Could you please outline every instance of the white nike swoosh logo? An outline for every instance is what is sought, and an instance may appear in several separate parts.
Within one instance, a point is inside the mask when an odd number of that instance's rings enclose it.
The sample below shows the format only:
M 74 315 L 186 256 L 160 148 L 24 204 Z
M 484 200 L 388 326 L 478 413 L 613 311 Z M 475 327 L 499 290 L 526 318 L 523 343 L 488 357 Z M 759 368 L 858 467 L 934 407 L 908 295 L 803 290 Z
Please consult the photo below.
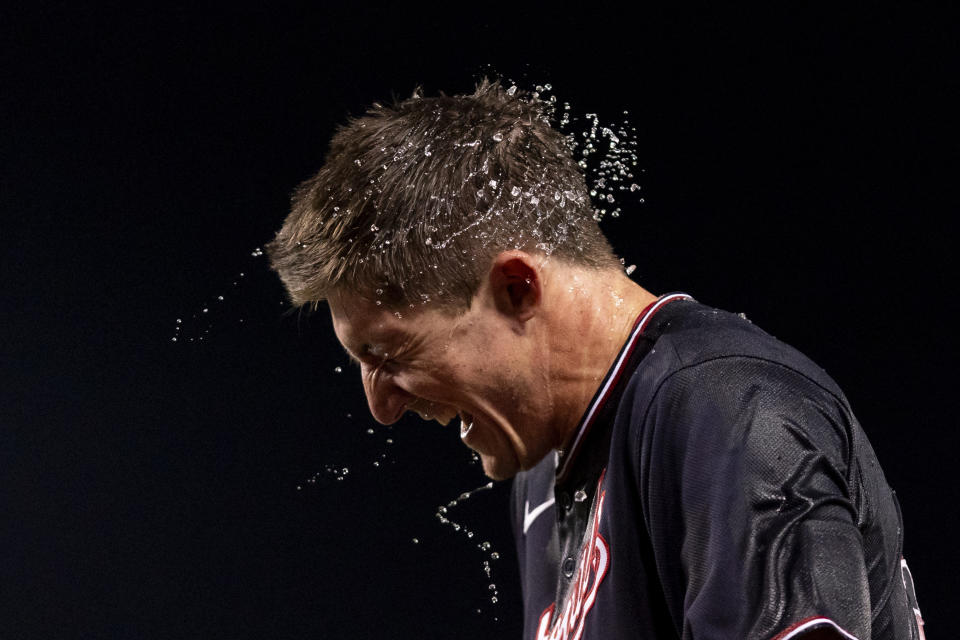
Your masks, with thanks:
M 549 500 L 539 505 L 532 511 L 529 510 L 529 501 L 525 501 L 525 508 L 523 533 L 526 534 L 530 526 L 536 518 L 540 515 L 549 507 L 554 504 L 556 498 L 550 498 Z

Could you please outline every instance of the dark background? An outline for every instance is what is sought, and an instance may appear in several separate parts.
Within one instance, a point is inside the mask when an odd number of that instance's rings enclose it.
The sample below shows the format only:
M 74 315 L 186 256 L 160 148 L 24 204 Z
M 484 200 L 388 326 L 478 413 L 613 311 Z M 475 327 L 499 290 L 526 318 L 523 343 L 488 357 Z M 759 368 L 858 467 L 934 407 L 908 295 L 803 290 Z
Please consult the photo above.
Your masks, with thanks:
M 951 16 L 910 13 L 716 10 L 680 16 L 643 11 L 629 18 L 615 9 L 500 10 L 486 4 L 457 10 L 373 9 L 115 7 L 42 2 L 0 14 L 3 53 L 0 82 L 0 212 L 0 636 L 15 638 L 511 638 L 519 635 L 519 596 L 505 505 L 509 485 L 478 495 L 456 510 L 457 517 L 503 554 L 493 568 L 501 602 L 490 604 L 481 551 L 433 517 L 437 506 L 484 481 L 454 431 L 406 419 L 391 430 L 373 425 L 358 380 L 333 338 L 327 317 L 286 314 L 281 288 L 254 253 L 282 223 L 292 187 L 318 169 L 333 128 L 372 101 L 406 96 L 420 83 L 428 94 L 468 92 L 487 65 L 525 86 L 546 82 L 580 114 L 596 112 L 609 124 L 627 110 L 638 135 L 643 202 L 604 226 L 642 285 L 655 293 L 685 290 L 704 303 L 738 312 L 811 356 L 844 387 L 902 503 L 909 560 L 931 637 L 949 638 L 950 604 L 958 586 L 954 302 L 956 222 L 958 46 Z M 351 470 L 339 482 L 327 465 Z

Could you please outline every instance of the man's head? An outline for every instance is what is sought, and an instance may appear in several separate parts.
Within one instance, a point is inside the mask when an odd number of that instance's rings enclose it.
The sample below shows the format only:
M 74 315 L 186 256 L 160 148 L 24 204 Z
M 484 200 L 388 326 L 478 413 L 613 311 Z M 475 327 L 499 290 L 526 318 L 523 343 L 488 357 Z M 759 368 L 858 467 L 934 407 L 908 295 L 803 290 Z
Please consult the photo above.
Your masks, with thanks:
M 460 414 L 463 441 L 480 453 L 486 474 L 499 479 L 531 466 L 563 443 L 564 431 L 574 425 L 583 408 L 565 386 L 588 368 L 593 378 L 605 371 L 583 366 L 568 346 L 582 339 L 571 328 L 586 326 L 569 307 L 582 290 L 623 276 L 619 263 L 597 225 L 582 174 L 562 135 L 550 127 L 547 104 L 484 81 L 471 96 L 412 97 L 392 107 L 376 106 L 335 133 L 324 167 L 295 191 L 291 213 L 266 252 L 297 307 L 328 299 L 338 339 L 359 364 L 371 412 L 379 422 L 392 423 L 408 410 L 445 423 Z

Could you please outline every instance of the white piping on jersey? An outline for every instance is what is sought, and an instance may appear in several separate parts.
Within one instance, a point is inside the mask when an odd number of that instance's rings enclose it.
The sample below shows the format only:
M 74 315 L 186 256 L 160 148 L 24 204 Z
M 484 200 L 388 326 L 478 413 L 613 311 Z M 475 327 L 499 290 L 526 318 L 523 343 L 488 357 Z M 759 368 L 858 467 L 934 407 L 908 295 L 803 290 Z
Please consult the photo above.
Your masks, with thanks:
M 619 370 L 632 352 L 636 340 L 654 314 L 664 305 L 672 301 L 680 299 L 693 299 L 686 293 L 675 293 L 660 298 L 648 308 L 646 312 L 638 321 L 619 357 L 607 378 L 606 382 L 598 395 L 596 400 L 590 407 L 572 444 L 567 451 L 567 457 L 565 463 L 569 461 L 579 445 L 582 438 L 588 430 L 596 411 L 605 403 L 607 395 L 611 387 L 618 378 Z
M 834 628 L 845 637 L 851 640 L 858 640 L 855 636 L 851 635 L 830 619 L 825 617 L 818 617 L 807 621 L 792 629 L 786 635 L 780 636 L 776 636 L 775 640 L 788 640 L 795 637 L 814 626 L 828 624 Z
M 914 601 L 911 605 L 915 616 L 916 628 L 919 634 L 920 640 L 925 640 L 924 624 L 921 612 L 917 605 L 915 598 L 915 588 L 911 572 L 904 557 L 901 557 L 901 578 L 906 594 L 914 593 Z M 910 584 L 908 588 L 907 581 L 909 578 Z
M 525 508 L 523 526 L 523 534 L 525 535 L 532 524 L 546 509 L 555 503 L 555 498 L 551 497 L 546 501 L 538 506 L 532 511 L 529 510 L 529 500 L 525 501 Z

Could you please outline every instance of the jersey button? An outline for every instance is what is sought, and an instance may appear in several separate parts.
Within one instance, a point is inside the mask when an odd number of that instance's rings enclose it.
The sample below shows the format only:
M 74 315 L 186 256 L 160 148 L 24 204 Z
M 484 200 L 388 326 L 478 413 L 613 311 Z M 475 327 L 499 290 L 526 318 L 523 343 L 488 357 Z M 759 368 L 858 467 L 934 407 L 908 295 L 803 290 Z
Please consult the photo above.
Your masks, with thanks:
M 575 560 L 572 556 L 568 556 L 564 561 L 562 567 L 563 574 L 565 578 L 569 579 L 573 576 L 575 569 Z

